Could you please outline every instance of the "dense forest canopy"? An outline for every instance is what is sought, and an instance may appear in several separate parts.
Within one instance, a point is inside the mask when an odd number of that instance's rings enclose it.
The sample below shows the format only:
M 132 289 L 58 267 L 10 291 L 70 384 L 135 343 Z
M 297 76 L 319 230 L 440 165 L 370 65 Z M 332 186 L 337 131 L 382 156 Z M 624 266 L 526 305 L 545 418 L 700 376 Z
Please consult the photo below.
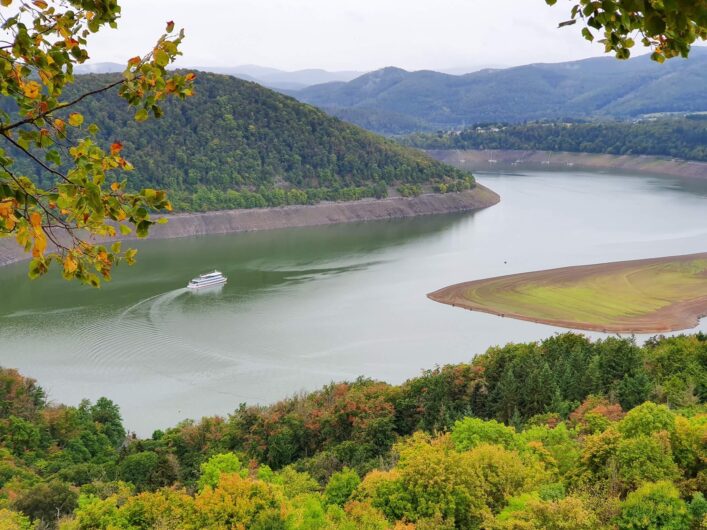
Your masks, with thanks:
M 659 118 L 628 122 L 612 121 L 583 122 L 577 120 L 561 122 L 534 122 L 521 124 L 495 123 L 480 124 L 460 131 L 412 134 L 399 140 L 405 145 L 429 149 L 473 149 L 535 150 L 598 153 L 620 155 L 653 155 L 679 158 L 688 160 L 707 161 L 707 114 L 696 114 L 678 118 Z
M 119 104 L 118 96 L 113 90 L 85 100 L 77 107 L 87 121 L 98 125 L 96 141 L 107 145 L 119 141 L 135 169 L 126 175 L 130 189 L 153 188 L 168 190 L 174 207 L 181 210 L 198 210 L 310 203 L 324 199 L 349 200 L 367 196 L 385 196 L 388 187 L 404 184 L 458 183 L 467 188 L 473 181 L 470 175 L 435 161 L 418 151 L 404 147 L 331 117 L 319 110 L 256 84 L 228 76 L 197 72 L 194 95 L 185 101 L 165 102 L 161 119 L 139 123 L 134 120 L 130 110 Z M 110 83 L 116 76 L 109 74 L 80 75 L 66 94 L 81 93 Z M 45 173 L 38 175 L 39 181 L 48 186 L 55 176 Z
M 420 529 L 699 529 L 707 522 L 707 503 L 702 494 L 707 488 L 707 338 L 703 334 L 651 339 L 642 348 L 629 338 L 609 338 L 593 342 L 580 335 L 565 332 L 540 342 L 493 347 L 469 363 L 435 368 L 397 387 L 366 379 L 336 384 L 268 406 L 241 406 L 227 418 L 213 417 L 184 423 L 143 440 L 125 432 L 117 405 L 105 398 L 75 407 L 51 404 L 38 384 L 12 370 L 0 369 L 0 527 L 9 528 L 107 529 L 111 528 Z

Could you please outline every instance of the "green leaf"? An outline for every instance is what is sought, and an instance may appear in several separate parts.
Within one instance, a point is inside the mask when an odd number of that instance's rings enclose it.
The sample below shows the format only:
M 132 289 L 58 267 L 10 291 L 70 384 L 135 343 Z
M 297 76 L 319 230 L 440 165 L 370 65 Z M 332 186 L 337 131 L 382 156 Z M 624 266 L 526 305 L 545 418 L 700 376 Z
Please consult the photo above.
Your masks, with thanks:
M 653 15 L 645 18 L 645 26 L 647 34 L 651 36 L 655 36 L 660 35 L 665 31 L 666 27 L 665 21 L 661 17 L 657 15 Z
M 149 231 L 149 227 L 153 224 L 151 221 L 146 220 L 142 220 L 137 224 L 136 231 L 137 237 L 142 238 L 147 237 Z
M 30 279 L 35 279 L 42 275 L 46 270 L 46 265 L 39 259 L 31 259 L 29 266 L 28 274 Z
M 170 60 L 168 54 L 164 51 L 160 49 L 155 52 L 155 56 L 154 56 L 156 64 L 162 67 L 164 67 L 168 65 Z
M 148 114 L 147 110 L 143 109 L 141 109 L 136 112 L 135 116 L 135 120 L 138 122 L 142 122 L 148 119 Z

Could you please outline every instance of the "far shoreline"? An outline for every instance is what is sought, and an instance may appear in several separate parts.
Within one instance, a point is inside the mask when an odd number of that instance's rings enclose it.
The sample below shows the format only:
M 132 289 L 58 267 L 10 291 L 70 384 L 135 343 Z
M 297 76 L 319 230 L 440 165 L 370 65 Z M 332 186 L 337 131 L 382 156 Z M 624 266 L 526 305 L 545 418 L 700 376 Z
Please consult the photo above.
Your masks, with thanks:
M 477 182 L 472 190 L 444 194 L 430 193 L 411 198 L 393 197 L 382 199 L 365 199 L 347 202 L 323 202 L 312 205 L 295 205 L 280 207 L 228 210 L 194 213 L 179 213 L 166 216 L 170 221 L 166 224 L 153 226 L 147 239 L 169 239 L 301 227 L 308 227 L 357 222 L 407 218 L 430 215 L 470 212 L 493 206 L 501 200 L 499 195 Z M 13 238 L 0 239 L 0 267 L 27 260 L 31 257 L 18 246 Z M 119 239 L 135 240 L 129 237 Z
M 437 160 L 461 169 L 467 170 L 488 172 L 504 170 L 547 171 L 573 171 L 618 171 L 623 173 L 644 174 L 690 179 L 707 179 L 707 163 L 703 162 L 648 155 L 617 155 L 575 152 L 518 150 L 473 150 L 440 149 L 436 150 L 423 150 L 427 154 Z

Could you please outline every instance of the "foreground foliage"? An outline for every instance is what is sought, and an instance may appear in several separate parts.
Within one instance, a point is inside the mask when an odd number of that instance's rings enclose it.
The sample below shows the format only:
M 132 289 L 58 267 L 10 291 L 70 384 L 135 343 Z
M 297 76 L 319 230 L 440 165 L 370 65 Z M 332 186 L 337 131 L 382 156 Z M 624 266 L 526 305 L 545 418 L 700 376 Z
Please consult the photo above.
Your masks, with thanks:
M 171 528 L 416 529 L 450 528 L 471 529 L 656 528 L 695 529 L 705 522 L 707 503 L 701 493 L 707 489 L 707 337 L 700 335 L 653 339 L 641 348 L 629 339 L 611 338 L 595 342 L 569 332 L 540 342 L 492 348 L 469 364 L 440 367 L 396 387 L 368 380 L 337 384 L 266 407 L 242 406 L 228 418 L 213 417 L 184 423 L 144 440 L 125 433 L 117 406 L 105 398 L 75 407 L 48 404 L 41 387 L 10 369 L 0 371 L 0 524 L 5 528 Z
M 601 1 L 587 0 L 571 0 L 573 4 L 570 20 L 560 25 L 572 25 L 579 20 L 585 25 L 580 32 L 588 41 L 594 41 L 597 35 L 602 37 L 598 42 L 604 45 L 606 53 L 612 52 L 620 59 L 628 59 L 635 44 L 634 38 L 639 35 L 643 45 L 654 50 L 650 58 L 661 63 L 673 57 L 688 57 L 693 42 L 707 39 L 707 4 L 699 0 L 605 0 Z M 555 5 L 558 0 L 546 0 L 547 5 Z
M 116 89 L 134 120 L 143 121 L 150 115 L 161 116 L 160 102 L 169 96 L 184 98 L 190 95 L 193 75 L 168 74 L 166 68 L 178 55 L 184 32 L 174 32 L 174 23 L 170 22 L 152 50 L 144 56 L 130 59 L 123 74 L 110 83 L 76 93 L 64 92 L 74 81 L 73 68 L 88 59 L 87 42 L 89 37 L 107 26 L 115 28 L 121 12 L 117 1 L 53 0 L 2 0 L 1 28 L 5 40 L 0 50 L 0 91 L 3 97 L 0 112 L 0 135 L 3 145 L 0 149 L 0 237 L 10 236 L 33 257 L 29 267 L 30 278 L 46 273 L 52 261 L 63 269 L 64 277 L 97 286 L 101 278 L 109 278 L 114 265 L 122 259 L 132 263 L 135 251 L 123 252 L 120 245 L 106 246 L 94 243 L 88 236 L 114 236 L 119 232 L 145 236 L 151 224 L 149 211 L 171 208 L 164 192 L 148 189 L 127 191 L 124 175 L 116 174 L 133 169 L 121 154 L 123 145 L 118 141 L 103 143 L 96 141 L 97 126 L 88 123 L 75 106 L 84 99 L 112 88 Z

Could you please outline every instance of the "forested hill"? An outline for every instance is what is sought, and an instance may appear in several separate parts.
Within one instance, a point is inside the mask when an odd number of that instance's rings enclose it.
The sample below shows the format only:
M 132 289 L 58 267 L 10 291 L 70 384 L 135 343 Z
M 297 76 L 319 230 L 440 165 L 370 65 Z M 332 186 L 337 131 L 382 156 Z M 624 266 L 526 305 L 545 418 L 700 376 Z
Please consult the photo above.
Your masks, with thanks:
M 417 133 L 401 139 L 403 144 L 426 149 L 479 149 L 560 151 L 626 155 L 651 155 L 675 157 L 688 160 L 707 161 L 707 113 L 679 118 L 669 118 L 631 122 L 590 122 L 586 123 L 544 122 L 521 124 L 488 124 L 469 128 L 459 132 Z
M 413 131 L 458 128 L 481 122 L 521 122 L 530 120 L 595 117 L 632 117 L 651 113 L 707 111 L 707 49 L 695 47 L 688 60 L 678 59 L 659 66 L 644 55 L 624 62 L 608 57 L 553 64 L 534 64 L 500 70 L 485 70 L 459 76 L 430 71 L 409 72 L 396 68 L 387 68 L 364 75 L 347 83 L 341 82 L 318 85 L 290 93 L 300 100 L 323 108 L 329 112 L 375 131 L 387 134 L 400 134 Z
M 86 123 L 96 123 L 100 129 L 99 140 L 107 145 L 118 140 L 124 145 L 123 154 L 137 169 L 130 176 L 133 187 L 168 188 L 177 207 L 184 209 L 206 209 L 230 207 L 245 207 L 314 202 L 323 199 L 354 199 L 363 196 L 384 195 L 387 186 L 450 180 L 470 184 L 469 175 L 435 161 L 415 150 L 406 148 L 330 116 L 319 110 L 256 84 L 227 76 L 198 72 L 195 85 L 195 95 L 184 101 L 170 101 L 164 104 L 164 117 L 137 123 L 133 118 L 133 111 L 113 92 L 88 98 L 76 109 L 84 114 Z M 76 83 L 66 96 L 105 85 L 116 78 L 114 73 L 77 76 Z

